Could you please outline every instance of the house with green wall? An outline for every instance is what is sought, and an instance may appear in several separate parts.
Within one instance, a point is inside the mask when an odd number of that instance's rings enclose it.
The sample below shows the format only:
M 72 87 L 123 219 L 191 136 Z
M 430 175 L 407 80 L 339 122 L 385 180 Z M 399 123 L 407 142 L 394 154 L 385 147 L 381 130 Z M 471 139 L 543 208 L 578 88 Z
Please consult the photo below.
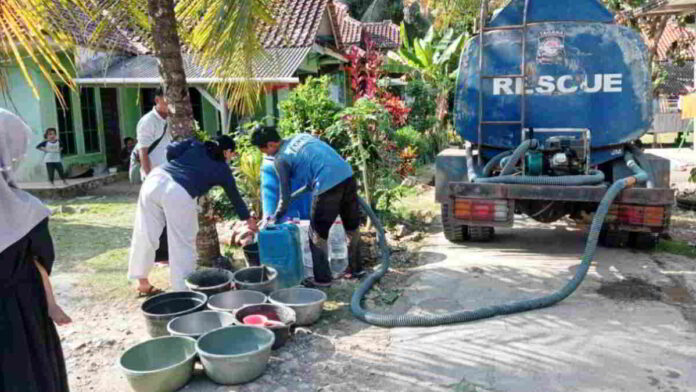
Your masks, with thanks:
M 154 89 L 162 84 L 156 59 L 142 42 L 147 42 L 146 37 L 138 37 L 115 28 L 109 39 L 109 52 L 87 46 L 88 38 L 80 40 L 86 44 L 62 55 L 71 57 L 77 66 L 75 77 L 76 91 L 64 86 L 59 87 L 65 100 L 62 104 L 36 67 L 28 69 L 39 91 L 36 98 L 17 67 L 6 67 L 9 88 L 0 100 L 0 106 L 17 114 L 27 122 L 34 132 L 33 146 L 41 142 L 45 128 L 56 128 L 63 148 L 63 161 L 68 171 L 91 167 L 97 175 L 120 165 L 120 154 L 125 137 L 136 137 L 136 126 L 141 116 L 153 108 Z M 242 122 L 252 119 L 264 119 L 270 126 L 280 117 L 279 104 L 293 88 L 309 76 L 332 75 L 331 96 L 338 102 L 347 104 L 349 85 L 344 66 L 348 61 L 344 55 L 354 45 L 359 46 L 366 35 L 383 48 L 399 47 L 399 27 L 390 22 L 362 23 L 350 17 L 346 5 L 335 0 L 284 0 L 284 11 L 275 25 L 259 25 L 259 36 L 267 54 L 254 63 L 254 78 L 264 84 L 265 89 L 255 116 L 243 118 L 228 110 L 224 100 L 215 96 L 210 86 L 217 82 L 212 71 L 198 66 L 190 54 L 182 54 L 195 118 L 200 128 L 211 134 L 233 132 Z M 45 181 L 46 175 L 40 150 L 31 149 L 18 171 L 19 182 Z

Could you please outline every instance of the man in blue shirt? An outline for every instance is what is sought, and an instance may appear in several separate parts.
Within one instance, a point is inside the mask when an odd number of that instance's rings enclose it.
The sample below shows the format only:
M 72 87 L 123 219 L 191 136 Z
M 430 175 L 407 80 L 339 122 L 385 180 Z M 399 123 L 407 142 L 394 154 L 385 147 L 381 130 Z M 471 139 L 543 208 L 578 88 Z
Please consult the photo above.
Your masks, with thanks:
M 288 209 L 291 192 L 291 181 L 303 183 L 313 192 L 313 196 L 310 219 L 310 247 L 312 252 L 314 280 L 311 284 L 322 287 L 330 285 L 332 278 L 328 260 L 328 232 L 339 214 L 348 237 L 349 273 L 359 277 L 362 273 L 362 265 L 358 255 L 359 245 L 359 231 L 360 217 L 356 183 L 351 166 L 332 148 L 324 142 L 308 134 L 298 134 L 286 140 L 281 139 L 274 126 L 255 129 L 251 136 L 251 144 L 256 146 L 265 154 L 274 157 L 274 164 L 279 180 L 279 202 L 275 213 L 271 218 L 272 222 L 281 219 Z

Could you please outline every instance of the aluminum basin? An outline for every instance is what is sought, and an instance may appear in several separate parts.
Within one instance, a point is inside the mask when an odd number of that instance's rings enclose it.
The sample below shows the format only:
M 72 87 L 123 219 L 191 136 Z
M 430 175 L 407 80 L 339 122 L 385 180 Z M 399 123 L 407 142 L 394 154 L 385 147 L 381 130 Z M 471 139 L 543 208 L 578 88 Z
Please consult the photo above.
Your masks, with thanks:
M 253 290 L 262 292 L 267 295 L 276 290 L 278 283 L 277 279 L 278 273 L 274 268 L 266 266 L 259 267 L 250 267 L 242 269 L 234 273 L 234 280 L 235 286 L 239 289 Z
M 196 349 L 207 376 L 218 384 L 239 384 L 251 381 L 262 375 L 265 370 L 271 354 L 271 347 L 275 340 L 274 334 L 266 328 L 250 326 L 231 326 L 215 330 L 201 336 L 196 344 Z
M 155 337 L 168 335 L 167 324 L 174 318 L 199 311 L 204 309 L 207 301 L 207 296 L 203 293 L 188 291 L 178 291 L 159 294 L 148 299 L 141 305 L 141 310 L 145 317 L 148 331 L 151 336 Z
M 274 304 L 284 305 L 293 309 L 296 314 L 296 326 L 304 326 L 313 324 L 320 318 L 324 303 L 327 298 L 326 294 L 320 290 L 309 288 L 305 288 L 294 287 L 274 291 L 269 297 L 269 301 Z
M 251 305 L 245 306 L 237 311 L 235 315 L 236 320 L 239 325 L 244 325 L 243 321 L 246 316 L 255 315 L 261 315 L 266 316 L 269 320 L 280 321 L 284 325 L 274 326 L 265 326 L 275 334 L 275 342 L 272 348 L 274 350 L 280 348 L 288 341 L 295 326 L 296 318 L 295 311 L 286 306 L 274 304 L 260 304 L 258 305 Z
M 233 283 L 233 274 L 229 271 L 217 268 L 206 268 L 194 272 L 185 279 L 185 283 L 188 288 L 193 291 L 198 291 L 210 296 L 231 290 Z
M 253 305 L 265 303 L 267 299 L 266 295 L 258 291 L 246 290 L 238 290 L 234 291 L 230 291 L 212 296 L 208 302 L 208 308 L 212 310 L 227 312 L 234 314 L 239 309 L 247 305 Z
M 202 335 L 215 329 L 235 324 L 235 320 L 234 316 L 227 312 L 211 311 L 202 311 L 178 317 L 170 321 L 167 326 L 168 332 L 173 336 L 188 336 L 197 339 Z
M 167 336 L 149 340 L 133 346 L 123 353 L 118 364 L 128 381 L 132 389 L 137 392 L 170 392 L 178 390 L 188 382 L 192 375 L 196 354 L 196 340 L 189 337 L 179 336 Z

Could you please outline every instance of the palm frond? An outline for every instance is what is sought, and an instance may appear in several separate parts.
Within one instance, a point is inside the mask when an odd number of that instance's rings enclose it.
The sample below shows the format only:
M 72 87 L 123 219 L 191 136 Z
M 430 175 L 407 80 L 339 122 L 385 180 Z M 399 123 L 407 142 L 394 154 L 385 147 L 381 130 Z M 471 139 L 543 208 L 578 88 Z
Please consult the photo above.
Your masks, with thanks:
M 59 99 L 63 102 L 63 98 L 58 88 L 57 83 L 63 83 L 74 89 L 75 85 L 73 81 L 74 65 L 68 55 L 67 65 L 59 53 L 66 51 L 75 46 L 75 37 L 56 26 L 57 17 L 69 17 L 72 12 L 86 12 L 86 8 L 82 0 L 5 0 L 0 3 L 0 61 L 16 65 L 37 99 L 40 97 L 31 69 L 35 67 L 48 83 Z M 0 85 L 7 87 L 6 81 L 0 81 Z
M 177 16 L 182 26 L 194 26 L 182 32 L 182 40 L 189 44 L 199 65 L 214 72 L 214 77 L 220 81 L 211 86 L 218 96 L 225 97 L 233 111 L 243 114 L 251 114 L 258 106 L 263 84 L 254 79 L 255 65 L 266 56 L 264 48 L 258 37 L 258 28 L 261 23 L 274 24 L 273 10 L 278 1 L 260 0 L 252 0 L 231 2 L 224 0 L 180 0 L 176 8 Z

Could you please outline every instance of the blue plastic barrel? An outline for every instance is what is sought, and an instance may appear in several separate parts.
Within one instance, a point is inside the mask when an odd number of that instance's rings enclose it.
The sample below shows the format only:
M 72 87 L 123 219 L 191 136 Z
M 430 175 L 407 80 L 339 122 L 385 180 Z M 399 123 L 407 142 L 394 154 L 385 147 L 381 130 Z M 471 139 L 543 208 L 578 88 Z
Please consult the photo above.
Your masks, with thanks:
M 280 224 L 270 226 L 259 232 L 258 239 L 260 258 L 261 264 L 270 266 L 277 270 L 278 274 L 278 284 L 279 288 L 288 288 L 300 284 L 304 276 L 304 270 L 301 245 L 300 230 L 298 226 L 291 224 Z
M 265 157 L 261 169 L 261 187 L 262 207 L 263 217 L 267 217 L 273 214 L 276 209 L 279 197 L 279 185 L 278 178 L 273 165 L 273 157 Z M 310 218 L 312 195 L 308 192 L 291 202 L 287 213 L 285 219 L 292 217 L 298 217 L 304 221 Z M 291 179 L 291 191 L 293 192 L 305 185 Z

